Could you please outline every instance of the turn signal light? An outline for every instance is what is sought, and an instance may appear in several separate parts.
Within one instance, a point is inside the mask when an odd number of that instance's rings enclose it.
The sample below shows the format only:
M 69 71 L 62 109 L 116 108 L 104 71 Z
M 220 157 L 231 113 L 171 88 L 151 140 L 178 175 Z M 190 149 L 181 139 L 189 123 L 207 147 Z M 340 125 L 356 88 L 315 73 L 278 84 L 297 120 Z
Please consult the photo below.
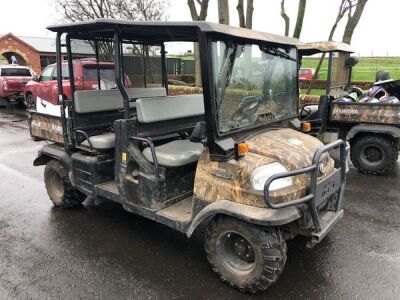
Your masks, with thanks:
M 302 124 L 302 131 L 305 132 L 310 132 L 311 130 L 311 123 L 307 122 L 306 122 Z
M 237 146 L 237 152 L 238 156 L 243 156 L 249 152 L 249 145 L 246 143 L 239 143 Z

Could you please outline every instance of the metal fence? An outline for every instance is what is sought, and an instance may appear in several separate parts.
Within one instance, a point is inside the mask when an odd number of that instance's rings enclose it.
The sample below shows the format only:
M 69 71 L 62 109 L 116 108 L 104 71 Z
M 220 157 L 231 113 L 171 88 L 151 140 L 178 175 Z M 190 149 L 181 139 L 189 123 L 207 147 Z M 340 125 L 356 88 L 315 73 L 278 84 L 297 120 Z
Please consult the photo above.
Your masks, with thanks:
M 146 65 L 146 69 L 150 70 L 154 73 L 161 73 L 161 61 L 160 57 L 150 57 L 145 60 L 141 57 L 135 56 L 124 56 L 124 70 L 127 74 L 138 75 L 143 74 L 144 70 L 144 65 Z M 195 61 L 178 58 L 166 58 L 166 64 L 167 74 L 178 75 L 176 74 L 195 75 Z

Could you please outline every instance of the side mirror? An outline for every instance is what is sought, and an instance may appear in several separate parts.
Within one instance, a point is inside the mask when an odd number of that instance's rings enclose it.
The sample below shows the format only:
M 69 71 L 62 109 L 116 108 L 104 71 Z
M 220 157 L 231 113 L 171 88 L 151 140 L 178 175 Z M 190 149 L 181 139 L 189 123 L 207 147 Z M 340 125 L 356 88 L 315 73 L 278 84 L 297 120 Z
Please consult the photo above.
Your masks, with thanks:
M 32 78 L 33 81 L 39 82 L 39 77 L 35 75 L 33 75 Z
M 206 139 L 207 135 L 207 131 L 206 124 L 204 121 L 199 121 L 201 122 L 197 122 L 191 134 L 190 139 L 191 142 L 199 143 Z

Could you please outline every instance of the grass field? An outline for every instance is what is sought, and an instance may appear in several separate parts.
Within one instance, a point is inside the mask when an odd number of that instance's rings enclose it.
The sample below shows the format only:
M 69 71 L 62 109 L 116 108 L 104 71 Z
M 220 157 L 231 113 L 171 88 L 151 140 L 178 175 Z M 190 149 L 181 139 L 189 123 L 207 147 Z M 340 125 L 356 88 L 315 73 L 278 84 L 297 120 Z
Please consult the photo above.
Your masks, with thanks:
M 380 70 L 384 70 L 390 73 L 392 79 L 400 79 L 400 57 L 359 57 L 359 63 L 353 68 L 353 80 L 358 81 L 374 81 L 375 79 L 376 72 Z M 303 58 L 302 67 L 307 67 L 316 68 L 320 58 L 316 58 Z M 327 59 L 325 59 L 321 68 L 320 73 L 320 79 L 322 80 L 326 79 L 327 73 L 327 66 L 328 64 Z

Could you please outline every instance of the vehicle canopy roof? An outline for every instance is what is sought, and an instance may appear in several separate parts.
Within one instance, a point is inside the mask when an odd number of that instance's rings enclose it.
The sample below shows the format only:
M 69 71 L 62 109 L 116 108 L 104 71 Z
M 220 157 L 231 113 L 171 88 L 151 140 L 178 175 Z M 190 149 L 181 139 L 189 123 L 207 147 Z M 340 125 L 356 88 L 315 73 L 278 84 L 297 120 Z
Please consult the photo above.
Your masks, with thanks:
M 313 55 L 318 53 L 337 52 L 341 52 L 354 53 L 354 51 L 349 44 L 332 41 L 321 41 L 321 42 L 299 43 L 298 48 L 299 54 L 306 56 L 308 56 Z
M 199 32 L 220 34 L 238 39 L 257 40 L 282 45 L 289 45 L 296 46 L 300 43 L 298 39 L 271 34 L 242 28 L 202 21 L 180 21 L 176 22 L 164 21 L 132 21 L 109 19 L 97 19 L 95 20 L 55 25 L 47 27 L 48 30 L 59 33 L 70 33 L 73 38 L 89 39 L 100 38 L 113 38 L 116 31 L 121 33 L 122 37 L 127 39 L 131 38 L 135 40 L 144 41 L 155 43 L 165 41 L 197 41 Z

